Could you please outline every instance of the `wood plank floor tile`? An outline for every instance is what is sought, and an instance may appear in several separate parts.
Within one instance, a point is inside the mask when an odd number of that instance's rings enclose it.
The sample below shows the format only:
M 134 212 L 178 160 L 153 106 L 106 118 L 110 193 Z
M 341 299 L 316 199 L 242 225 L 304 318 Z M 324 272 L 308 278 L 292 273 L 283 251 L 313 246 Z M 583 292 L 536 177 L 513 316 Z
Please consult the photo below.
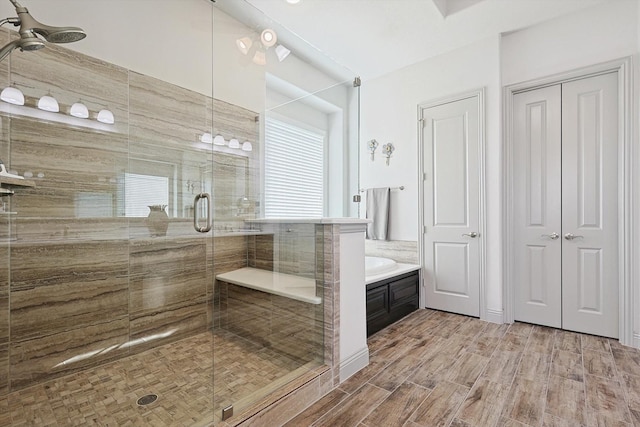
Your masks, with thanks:
M 620 371 L 632 374 L 638 375 L 640 372 L 640 352 L 636 351 L 630 351 L 626 348 L 624 349 L 616 348 L 612 347 L 612 352 L 616 366 Z
M 610 379 L 617 379 L 615 363 L 611 353 L 603 353 L 595 350 L 584 348 L 583 351 L 583 361 L 585 374 L 586 373 Z
M 364 425 L 375 427 L 379 426 L 392 427 L 396 426 L 401 427 L 432 391 L 409 382 L 402 384 L 395 390 L 370 414 L 363 421 Z
M 511 388 L 503 409 L 502 415 L 510 419 L 518 421 L 531 426 L 537 426 L 541 423 L 544 412 L 546 389 L 546 382 L 542 381 L 531 381 L 520 377 L 516 377 Z
M 551 365 L 551 374 L 560 376 L 569 379 L 582 382 L 584 378 L 584 371 L 582 363 L 582 357 L 580 354 L 562 350 L 557 350 L 553 353 L 553 357 Z
M 501 417 L 497 424 L 497 427 L 528 427 L 527 425 L 511 419 L 505 417 Z
M 532 381 L 537 380 L 539 381 L 548 378 L 551 360 L 551 354 L 545 354 L 534 352 L 525 352 L 520 361 L 516 375 Z
M 429 344 L 434 341 L 435 337 L 428 337 L 428 338 L 416 344 L 402 357 L 397 359 L 387 366 L 376 376 L 369 382 L 390 392 L 396 389 L 399 385 L 407 379 L 412 372 L 416 370 L 425 354 L 434 350 Z
M 582 349 L 581 338 L 579 334 L 573 332 L 567 331 L 559 330 L 556 332 L 555 343 L 555 349 L 560 350 L 581 354 Z
M 533 325 L 525 323 L 516 322 L 512 324 L 511 324 L 508 330 L 508 333 L 519 335 L 526 337 L 528 337 L 532 331 L 534 327 Z
M 431 427 L 448 426 L 459 406 L 464 400 L 469 390 L 469 388 L 456 384 L 448 382 L 442 382 L 436 387 L 415 412 L 411 420 L 420 426 Z
M 630 409 L 640 410 L 640 376 L 632 375 L 623 372 L 621 375 L 622 379 L 622 386 L 626 393 L 627 398 Z
M 624 393 L 619 383 L 615 381 L 587 374 L 585 376 L 586 400 L 589 407 L 595 410 L 604 417 L 617 421 L 622 421 L 627 423 L 631 423 L 629 409 L 625 402 Z
M 606 353 L 611 353 L 611 347 L 609 343 L 609 339 L 601 337 L 590 335 L 581 335 L 582 343 L 582 349 L 589 349 Z
M 489 358 L 472 353 L 465 353 L 460 356 L 452 366 L 451 371 L 447 377 L 449 381 L 471 388 L 483 371 L 489 360 Z
M 310 425 L 314 422 L 333 409 L 346 398 L 350 395 L 339 389 L 335 389 L 326 395 L 309 407 L 303 412 L 285 424 L 285 427 L 305 427 Z
M 518 335 L 509 332 L 503 336 L 496 350 L 505 351 L 523 351 L 525 348 L 528 340 L 528 336 Z
M 552 352 L 555 336 L 555 330 L 551 328 L 536 326 L 530 336 L 527 345 L 527 351 L 541 353 L 546 354 Z
M 489 381 L 485 379 L 481 379 L 476 382 L 456 415 L 456 419 L 462 421 L 471 426 L 493 426 L 497 421 L 500 415 L 502 407 L 507 396 L 509 386 Z
M 545 413 L 543 419 L 542 427 L 582 427 L 585 425 L 576 421 L 561 419 L 547 413 Z M 571 381 L 570 379 L 565 381 Z
M 380 403 L 391 393 L 387 391 L 369 384 L 365 385 L 343 401 L 319 420 L 311 425 L 315 427 L 351 427 L 358 424 L 361 421 Z
M 504 384 L 511 384 L 515 376 L 522 354 L 522 352 L 502 351 L 496 350 L 493 354 L 484 371 L 482 376 L 492 381 Z
M 549 379 L 546 401 L 546 407 L 545 411 L 555 417 L 566 420 L 572 420 L 583 425 L 586 421 L 585 415 L 586 411 L 586 401 L 584 383 L 553 375 Z

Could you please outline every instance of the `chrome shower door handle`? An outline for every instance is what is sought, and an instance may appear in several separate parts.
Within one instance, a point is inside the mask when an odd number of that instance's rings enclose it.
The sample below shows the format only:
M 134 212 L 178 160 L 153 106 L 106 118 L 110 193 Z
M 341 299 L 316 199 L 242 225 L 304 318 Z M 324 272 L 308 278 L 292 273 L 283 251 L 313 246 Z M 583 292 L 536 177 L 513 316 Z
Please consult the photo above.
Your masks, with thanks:
M 585 236 L 578 235 L 574 235 L 571 233 L 566 233 L 563 238 L 569 241 L 580 238 L 582 238 Z
M 473 238 L 479 237 L 477 236 L 480 235 L 476 232 L 472 232 L 468 233 L 465 233 L 461 235 L 463 236 L 467 236 Z
M 194 229 L 198 232 L 202 233 L 206 233 L 210 231 L 212 227 L 211 210 L 211 196 L 207 193 L 200 193 L 195 196 L 194 201 L 194 214 L 193 221 Z M 207 199 L 207 205 L 206 224 L 204 227 L 199 224 L 198 217 L 198 205 L 201 199 Z
M 546 237 L 551 239 L 553 240 L 557 240 L 559 238 L 559 234 L 555 232 L 550 233 L 552 234 L 542 234 L 541 237 L 544 238 Z

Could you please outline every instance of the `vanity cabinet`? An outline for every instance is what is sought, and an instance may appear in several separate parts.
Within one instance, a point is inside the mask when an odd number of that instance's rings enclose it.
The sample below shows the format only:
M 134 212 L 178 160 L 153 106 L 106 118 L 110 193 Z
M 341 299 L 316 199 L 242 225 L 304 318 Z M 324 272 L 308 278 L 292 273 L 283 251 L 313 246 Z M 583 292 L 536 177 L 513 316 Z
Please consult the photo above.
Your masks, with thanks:
M 368 336 L 399 320 L 408 314 L 416 310 L 419 305 L 419 271 L 417 270 L 402 275 L 393 277 L 377 282 L 366 285 L 367 336 Z

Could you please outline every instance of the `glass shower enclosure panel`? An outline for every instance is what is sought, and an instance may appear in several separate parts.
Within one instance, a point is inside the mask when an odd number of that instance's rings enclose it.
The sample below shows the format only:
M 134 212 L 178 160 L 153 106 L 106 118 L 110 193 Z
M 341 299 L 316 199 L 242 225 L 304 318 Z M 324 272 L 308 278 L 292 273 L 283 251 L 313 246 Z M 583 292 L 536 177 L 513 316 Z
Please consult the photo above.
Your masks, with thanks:
M 10 86 L 24 94 L 24 102 L 14 103 L 4 95 L 0 104 L 0 157 L 9 173 L 21 178 L 0 175 L 0 407 L 0 425 L 209 425 L 214 422 L 213 299 L 213 186 L 214 180 L 213 119 L 216 106 L 212 95 L 213 4 L 198 0 L 153 2 L 146 0 L 124 1 L 20 0 L 38 20 L 53 25 L 73 25 L 84 28 L 87 39 L 67 45 L 46 44 L 46 48 L 31 52 L 16 50 L 0 63 L 0 90 Z M 17 14 L 9 1 L 0 0 L 0 15 L 9 17 Z M 4 27 L 0 32 L 1 46 L 19 36 Z M 43 97 L 57 100 L 58 108 L 45 108 Z

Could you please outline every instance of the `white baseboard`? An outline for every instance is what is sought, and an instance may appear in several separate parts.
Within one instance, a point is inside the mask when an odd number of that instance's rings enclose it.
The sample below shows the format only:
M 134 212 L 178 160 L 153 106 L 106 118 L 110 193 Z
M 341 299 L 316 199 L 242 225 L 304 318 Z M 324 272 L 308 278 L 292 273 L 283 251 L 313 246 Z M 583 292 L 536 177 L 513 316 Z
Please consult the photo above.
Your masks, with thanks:
M 640 349 L 640 334 L 634 333 L 633 336 L 633 341 L 632 346 L 635 348 Z
M 365 367 L 369 364 L 369 351 L 367 346 L 350 357 L 340 363 L 340 383 L 341 383 Z
M 486 312 L 486 316 L 483 320 L 493 323 L 501 324 L 504 323 L 503 315 L 503 311 L 501 310 L 497 310 L 487 309 Z

